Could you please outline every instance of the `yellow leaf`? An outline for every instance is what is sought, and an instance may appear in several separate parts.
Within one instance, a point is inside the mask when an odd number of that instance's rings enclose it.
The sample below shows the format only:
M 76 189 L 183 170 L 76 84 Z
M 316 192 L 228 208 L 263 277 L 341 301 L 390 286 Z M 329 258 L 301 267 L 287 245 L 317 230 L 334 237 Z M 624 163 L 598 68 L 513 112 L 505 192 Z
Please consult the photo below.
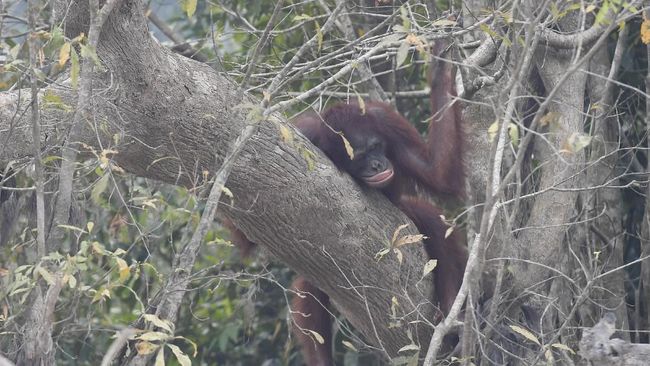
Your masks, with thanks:
M 59 54 L 59 61 L 58 59 L 59 66 L 63 67 L 69 59 L 70 57 L 71 44 L 67 42 L 61 47 Z
M 646 19 L 644 19 L 640 27 L 640 31 L 641 39 L 644 44 L 650 44 L 650 20 Z
M 405 40 L 411 45 L 415 46 L 418 51 L 424 54 L 426 45 L 425 43 L 421 38 L 416 35 L 412 33 L 409 33 L 406 38 Z
M 489 142 L 494 142 L 494 140 L 498 131 L 499 126 L 498 121 L 495 121 L 489 126 L 487 131 L 488 135 Z
M 316 155 L 310 150 L 305 147 L 306 146 L 302 146 L 298 148 L 301 154 L 301 156 L 305 159 L 309 171 L 313 171 L 315 168 L 315 159 Z
M 103 255 L 106 254 L 106 251 L 104 247 L 101 243 L 95 241 L 91 244 L 92 252 L 95 254 Z
M 138 354 L 141 355 L 147 355 L 153 353 L 158 347 L 160 347 L 155 344 L 146 341 L 136 342 L 136 349 Z
M 559 114 L 556 112 L 549 112 L 542 117 L 539 122 L 541 126 L 546 126 L 552 124 L 557 124 L 559 121 Z
M 576 153 L 580 151 L 589 145 L 593 137 L 583 133 L 573 132 L 567 139 L 564 143 L 561 152 Z
M 93 297 L 92 302 L 93 303 L 103 300 L 105 298 L 111 298 L 110 291 L 107 289 L 105 288 L 95 293 Z
M 196 10 L 197 6 L 197 0 L 183 0 L 181 5 L 182 9 L 186 14 L 188 18 L 191 18 L 194 14 Z
M 86 226 L 88 232 L 90 233 L 94 227 L 94 222 L 90 221 L 89 221 Z
M 228 188 L 224 186 L 223 188 L 222 186 L 222 193 L 232 200 L 233 198 L 234 200 L 234 196 L 231 190 Z
M 287 144 L 289 144 L 293 142 L 293 132 L 288 127 L 284 125 L 280 125 L 279 130 L 280 128 L 280 133 L 283 141 Z
M 122 284 L 124 282 L 129 278 L 130 274 L 130 269 L 127 263 L 124 259 L 117 257 L 116 256 L 115 260 L 118 266 L 119 280 Z

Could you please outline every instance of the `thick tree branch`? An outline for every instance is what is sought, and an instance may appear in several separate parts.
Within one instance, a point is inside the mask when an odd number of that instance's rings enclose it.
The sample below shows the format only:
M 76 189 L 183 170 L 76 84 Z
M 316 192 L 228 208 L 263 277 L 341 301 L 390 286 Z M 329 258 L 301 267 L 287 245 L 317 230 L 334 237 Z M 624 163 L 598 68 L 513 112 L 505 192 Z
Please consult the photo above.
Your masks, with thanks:
M 410 342 L 405 332 L 413 320 L 426 320 L 431 314 L 430 298 L 432 287 L 427 279 L 418 283 L 424 262 L 422 249 L 416 245 L 403 248 L 404 262 L 388 256 L 377 262 L 374 255 L 385 247 L 397 226 L 409 220 L 377 193 L 363 191 L 347 176 L 340 173 L 305 139 L 297 133 L 288 141 L 281 139 L 278 126 L 284 123 L 276 116 L 271 116 L 268 122 L 261 122 L 233 166 L 226 186 L 234 193 L 235 205 L 223 208 L 248 237 L 264 246 L 274 255 L 328 293 L 337 307 L 371 343 L 382 344 L 391 355 Z M 81 123 L 77 140 L 93 147 L 119 151 L 113 157 L 115 163 L 132 174 L 190 187 L 203 184 L 202 171 L 213 173 L 221 165 L 230 145 L 250 121 L 246 118 L 250 110 L 241 103 L 249 100 L 233 83 L 206 66 L 170 53 L 150 38 L 139 2 L 123 1 L 107 19 L 96 50 L 107 71 L 94 77 L 94 117 L 101 125 Z M 24 109 L 29 100 L 20 100 L 17 93 L 0 94 L 0 140 L 9 142 L 0 153 L 0 161 L 15 160 L 31 156 L 31 136 L 28 130 L 30 113 Z M 46 109 L 42 111 L 41 144 L 46 147 L 55 147 L 70 118 L 64 110 Z M 389 309 L 393 295 L 397 298 L 404 315 L 404 327 L 389 328 Z M 47 90 L 74 106 L 76 94 L 66 85 L 56 85 Z M 83 18 L 73 16 L 76 22 L 66 28 L 69 32 L 82 31 Z M 305 148 L 317 153 L 313 161 L 304 157 Z M 417 335 L 428 337 L 431 328 L 420 328 Z M 4 136 L 14 124 L 11 139 Z M 17 110 L 18 120 L 11 120 Z

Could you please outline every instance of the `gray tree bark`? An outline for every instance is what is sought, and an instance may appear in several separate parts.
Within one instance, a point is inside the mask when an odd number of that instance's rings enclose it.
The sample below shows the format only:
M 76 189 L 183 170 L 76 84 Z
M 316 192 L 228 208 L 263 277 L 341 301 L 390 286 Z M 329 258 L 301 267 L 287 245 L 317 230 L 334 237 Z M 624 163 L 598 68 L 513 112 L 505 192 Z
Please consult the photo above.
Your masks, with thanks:
M 119 166 L 131 174 L 193 188 L 205 183 L 202 179 L 204 170 L 214 174 L 235 138 L 248 123 L 259 123 L 258 129 L 235 164 L 226 186 L 234 193 L 234 205 L 221 205 L 226 213 L 250 239 L 266 247 L 268 251 L 328 293 L 338 309 L 368 340 L 390 355 L 411 342 L 407 336 L 407 328 L 414 327 L 412 321 L 420 320 L 427 324 L 433 308 L 429 300 L 433 289 L 429 278 L 419 282 L 424 264 L 424 251 L 416 244 L 401 248 L 405 258 L 401 263 L 391 254 L 378 261 L 374 255 L 388 245 L 395 228 L 410 221 L 378 193 L 362 190 L 346 175 L 339 172 L 303 137 L 296 133 L 291 141 L 283 141 L 278 127 L 286 124 L 280 116 L 273 116 L 269 121 L 257 122 L 249 119 L 247 103 L 259 105 L 258 101 L 249 98 L 231 81 L 204 65 L 171 53 L 156 43 L 149 35 L 140 1 L 123 1 L 109 17 L 102 31 L 97 51 L 104 68 L 93 81 L 93 117 L 84 122 L 77 146 L 84 151 L 82 143 L 99 150 L 109 149 L 118 151 L 112 157 Z M 32 138 L 29 127 L 30 114 L 25 93 L 9 92 L 0 95 L 0 141 L 8 141 L 0 151 L 0 162 L 29 159 Z M 42 125 L 41 144 L 48 154 L 56 152 L 69 125 L 71 114 L 54 108 L 45 108 L 41 115 Z M 81 1 L 71 6 L 65 33 L 73 38 L 86 30 L 85 3 Z M 66 104 L 75 106 L 76 94 L 67 83 L 51 85 L 39 94 L 52 93 L 61 97 Z M 396 297 L 404 314 L 403 327 L 389 327 L 391 297 Z M 415 333 L 427 340 L 433 328 L 420 325 Z M 304 147 L 315 153 L 313 164 L 303 155 Z

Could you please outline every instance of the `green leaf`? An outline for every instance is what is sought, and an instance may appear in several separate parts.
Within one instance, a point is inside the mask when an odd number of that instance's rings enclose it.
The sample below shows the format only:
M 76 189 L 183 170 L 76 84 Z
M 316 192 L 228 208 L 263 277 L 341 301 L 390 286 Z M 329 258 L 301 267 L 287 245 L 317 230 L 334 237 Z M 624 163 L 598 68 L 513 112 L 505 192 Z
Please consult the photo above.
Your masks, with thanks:
M 36 269 L 37 272 L 50 286 L 54 285 L 54 279 L 52 275 L 44 268 L 40 266 L 37 266 Z
M 71 66 L 71 81 L 73 89 L 77 88 L 80 70 L 79 55 L 78 57 L 77 51 L 73 48 L 71 48 L 70 56 Z
M 399 68 L 406 60 L 409 54 L 410 45 L 407 41 L 403 41 L 400 45 L 397 51 L 396 62 L 396 67 Z
M 181 6 L 182 10 L 186 13 L 187 17 L 190 18 L 195 14 L 197 6 L 197 0 L 182 0 Z
M 607 1 L 604 1 L 595 17 L 595 25 L 608 25 L 611 21 L 612 20 L 608 18 L 608 14 L 612 6 L 610 2 L 610 1 L 605 0 Z
M 402 25 L 404 29 L 408 32 L 411 28 L 411 23 L 408 12 L 405 6 L 403 4 L 400 8 L 400 17 L 402 21 Z
M 323 40 L 323 35 L 322 31 L 318 22 L 315 22 L 316 33 L 318 44 L 318 49 L 317 47 L 318 52 L 320 52 L 322 48 Z
M 518 146 L 519 138 L 519 131 L 518 126 L 514 123 L 510 123 L 508 128 L 509 136 L 513 145 L 513 146 L 517 147 Z
M 81 50 L 81 56 L 84 58 L 90 59 L 96 66 L 101 68 L 102 66 L 101 62 L 98 57 L 94 48 L 93 46 L 81 44 L 83 45 L 80 46 Z
M 96 204 L 100 204 L 104 202 L 101 196 L 103 192 L 107 190 L 109 179 L 109 174 L 104 174 L 97 182 L 93 188 L 91 192 L 91 198 Z

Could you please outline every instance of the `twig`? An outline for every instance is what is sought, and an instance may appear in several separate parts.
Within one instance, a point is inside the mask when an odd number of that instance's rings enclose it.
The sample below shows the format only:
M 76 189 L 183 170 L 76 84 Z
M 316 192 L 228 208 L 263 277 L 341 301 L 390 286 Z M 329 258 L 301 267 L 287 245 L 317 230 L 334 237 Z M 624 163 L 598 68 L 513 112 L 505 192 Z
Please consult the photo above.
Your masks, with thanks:
M 76 111 L 73 118 L 73 122 L 63 147 L 61 168 L 59 174 L 59 191 L 54 213 L 53 226 L 50 230 L 50 236 L 52 237 L 51 250 L 56 250 L 61 243 L 65 233 L 59 226 L 68 224 L 72 197 L 73 182 L 77 152 L 72 146 L 78 140 L 83 120 L 92 118 L 92 78 L 94 67 L 94 62 L 89 56 L 83 59 L 81 70 L 79 92 Z M 107 0 L 100 10 L 99 0 L 89 0 L 91 23 L 89 29 L 87 46 L 96 51 L 102 26 L 110 13 L 121 0 Z
M 275 25 L 275 21 L 282 7 L 283 0 L 279 0 L 276 4 L 274 10 L 258 43 L 252 55 L 245 75 L 241 83 L 241 87 L 245 89 L 249 82 L 250 76 L 254 69 L 262 49 L 266 46 L 270 32 Z

